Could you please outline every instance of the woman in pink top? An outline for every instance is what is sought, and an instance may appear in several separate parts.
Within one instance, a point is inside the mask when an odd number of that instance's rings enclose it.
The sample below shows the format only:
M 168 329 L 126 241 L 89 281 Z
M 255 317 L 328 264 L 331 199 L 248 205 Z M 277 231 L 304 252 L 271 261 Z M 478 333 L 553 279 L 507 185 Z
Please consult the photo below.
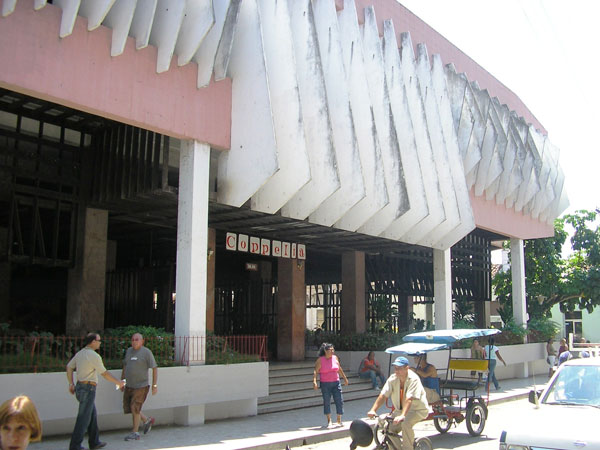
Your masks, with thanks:
M 317 382 L 317 375 L 319 373 L 321 390 L 324 403 L 324 413 L 327 419 L 327 428 L 333 427 L 331 420 L 331 396 L 333 396 L 336 407 L 337 417 L 337 422 L 335 427 L 342 427 L 343 401 L 340 380 L 340 374 L 343 378 L 346 385 L 350 384 L 342 368 L 338 358 L 334 353 L 334 348 L 332 344 L 328 343 L 323 343 L 320 348 L 319 353 L 319 357 L 316 361 L 313 377 L 313 384 L 315 391 L 318 387 Z

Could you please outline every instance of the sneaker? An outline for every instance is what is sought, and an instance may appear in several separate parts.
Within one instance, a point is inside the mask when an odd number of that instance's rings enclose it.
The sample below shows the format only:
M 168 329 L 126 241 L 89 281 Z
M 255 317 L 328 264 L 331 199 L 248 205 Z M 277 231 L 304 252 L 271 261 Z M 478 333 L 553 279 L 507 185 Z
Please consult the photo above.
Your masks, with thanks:
M 328 422 L 325 426 L 324 424 L 322 428 L 324 429 L 327 429 L 332 428 L 332 422 Z
M 497 386 L 496 389 L 496 391 L 498 391 L 502 389 L 501 386 Z
M 373 390 L 377 391 L 381 391 L 381 390 L 378 386 L 374 386 L 376 387 L 373 387 Z
M 143 433 L 146 434 L 151 430 L 155 422 L 155 420 L 153 417 L 149 417 L 147 421 L 143 423 Z
M 138 440 L 141 438 L 139 432 L 132 432 L 124 438 L 125 441 Z
M 92 446 L 90 446 L 90 450 L 94 450 L 103 448 L 108 444 L 105 442 L 98 442 L 98 443 Z

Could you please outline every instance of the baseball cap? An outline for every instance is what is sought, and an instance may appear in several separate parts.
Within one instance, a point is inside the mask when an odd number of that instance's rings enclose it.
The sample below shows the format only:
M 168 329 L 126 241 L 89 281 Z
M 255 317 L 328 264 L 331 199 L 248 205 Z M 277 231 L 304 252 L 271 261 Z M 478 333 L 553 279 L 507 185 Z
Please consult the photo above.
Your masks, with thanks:
M 400 356 L 396 358 L 392 364 L 392 365 L 400 367 L 409 365 L 409 362 L 407 358 L 402 356 Z

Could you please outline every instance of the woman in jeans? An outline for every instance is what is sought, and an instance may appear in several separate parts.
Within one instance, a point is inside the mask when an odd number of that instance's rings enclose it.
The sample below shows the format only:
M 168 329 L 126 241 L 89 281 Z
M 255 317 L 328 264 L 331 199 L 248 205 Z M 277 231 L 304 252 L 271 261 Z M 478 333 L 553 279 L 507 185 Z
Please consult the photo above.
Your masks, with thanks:
M 495 370 L 497 363 L 498 358 L 506 367 L 506 363 L 500 354 L 498 347 L 494 345 L 494 339 L 489 337 L 488 344 L 485 348 L 485 352 L 488 357 L 489 361 L 489 372 L 486 384 L 486 390 L 489 390 L 490 379 L 494 384 L 496 390 L 502 389 L 501 388 L 495 375 Z
M 331 421 L 331 397 L 332 395 L 336 406 L 337 420 L 335 427 L 342 427 L 343 401 L 340 379 L 340 375 L 343 377 L 345 385 L 349 384 L 348 380 L 342 368 L 338 358 L 334 353 L 334 348 L 332 344 L 328 343 L 323 343 L 319 350 L 319 356 L 316 361 L 313 377 L 313 386 L 315 390 L 318 388 L 317 381 L 317 374 L 319 374 L 321 390 L 324 403 L 324 414 L 326 415 L 327 423 L 326 428 L 334 427 Z

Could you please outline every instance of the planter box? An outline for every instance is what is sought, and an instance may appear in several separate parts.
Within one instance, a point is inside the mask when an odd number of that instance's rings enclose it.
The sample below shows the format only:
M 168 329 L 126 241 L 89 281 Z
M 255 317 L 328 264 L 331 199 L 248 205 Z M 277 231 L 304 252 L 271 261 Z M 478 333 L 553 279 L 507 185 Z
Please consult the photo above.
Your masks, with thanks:
M 158 424 L 168 424 L 191 425 L 202 424 L 206 420 L 212 420 L 257 415 L 257 398 L 268 395 L 268 362 L 263 362 L 229 365 L 208 365 L 184 367 L 167 367 L 158 369 L 158 392 L 155 396 L 149 395 L 144 405 L 144 413 L 155 417 Z M 43 423 L 44 435 L 67 434 L 72 432 L 78 408 L 78 401 L 68 391 L 68 384 L 65 372 L 57 373 L 19 374 L 0 375 L 0 397 L 4 400 L 20 394 L 28 395 L 34 401 Z M 114 384 L 100 377 L 96 393 L 96 405 L 100 430 L 123 429 L 131 429 L 131 415 L 124 415 L 122 408 L 122 393 L 116 389 Z M 111 370 L 115 377 L 120 377 L 121 370 Z

